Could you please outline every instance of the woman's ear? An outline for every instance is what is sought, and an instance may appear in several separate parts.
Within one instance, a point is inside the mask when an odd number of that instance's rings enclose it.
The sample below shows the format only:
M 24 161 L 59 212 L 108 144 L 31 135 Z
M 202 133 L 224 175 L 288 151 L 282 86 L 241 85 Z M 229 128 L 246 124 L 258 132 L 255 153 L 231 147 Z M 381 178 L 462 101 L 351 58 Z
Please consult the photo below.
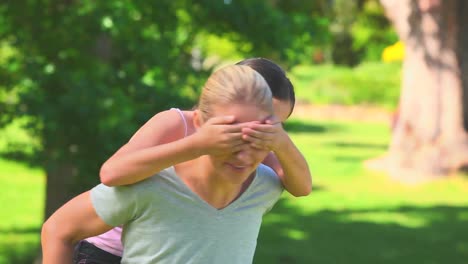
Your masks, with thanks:
M 195 128 L 196 129 L 200 128 L 202 126 L 203 122 L 202 117 L 200 111 L 201 110 L 196 109 L 195 111 L 194 109 L 193 118 L 193 124 Z

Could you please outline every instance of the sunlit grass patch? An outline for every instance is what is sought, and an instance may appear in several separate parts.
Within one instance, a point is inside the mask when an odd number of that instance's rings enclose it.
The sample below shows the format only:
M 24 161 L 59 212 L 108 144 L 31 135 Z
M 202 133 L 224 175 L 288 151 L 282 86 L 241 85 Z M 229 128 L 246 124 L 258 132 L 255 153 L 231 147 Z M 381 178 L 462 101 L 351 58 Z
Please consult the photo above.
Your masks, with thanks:
M 304 101 L 314 104 L 342 104 L 346 105 L 361 104 L 365 104 L 376 105 L 391 109 L 395 108 L 400 94 L 401 72 L 401 63 L 392 63 L 370 62 L 361 64 L 354 68 L 350 68 L 331 65 L 301 65 L 294 68 L 291 72 L 291 78 L 295 86 L 297 97 Z
M 0 159 L 0 183 L 2 186 L 2 191 L 0 194 L 1 207 L 0 214 L 0 263 L 30 263 L 38 252 L 40 237 L 39 237 L 43 216 L 45 193 L 45 178 L 43 172 L 38 169 L 31 168 L 16 162 Z

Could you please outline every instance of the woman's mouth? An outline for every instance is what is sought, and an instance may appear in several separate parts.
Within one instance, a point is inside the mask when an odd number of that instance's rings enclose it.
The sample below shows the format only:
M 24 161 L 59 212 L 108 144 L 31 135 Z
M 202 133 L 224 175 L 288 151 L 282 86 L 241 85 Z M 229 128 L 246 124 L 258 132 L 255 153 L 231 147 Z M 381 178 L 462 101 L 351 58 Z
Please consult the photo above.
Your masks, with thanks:
M 243 171 L 247 169 L 248 167 L 249 169 L 249 165 L 245 164 L 238 164 L 226 163 L 229 167 L 236 171 L 242 172 Z

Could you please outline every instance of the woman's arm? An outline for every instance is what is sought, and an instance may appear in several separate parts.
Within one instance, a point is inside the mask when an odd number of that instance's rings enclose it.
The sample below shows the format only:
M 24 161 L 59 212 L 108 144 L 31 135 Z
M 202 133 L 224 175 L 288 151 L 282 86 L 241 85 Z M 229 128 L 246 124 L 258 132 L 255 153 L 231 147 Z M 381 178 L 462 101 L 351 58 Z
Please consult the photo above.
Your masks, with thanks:
M 100 219 L 96 213 L 90 199 L 90 192 L 86 192 L 71 200 L 60 208 L 43 224 L 41 235 L 41 239 L 43 258 L 43 263 L 50 264 L 56 264 L 72 263 L 72 255 L 75 244 L 82 239 L 103 233 L 113 228 Z
M 282 128 L 281 123 L 268 120 L 266 124 L 253 123 L 249 128 L 243 128 L 244 139 L 250 142 L 256 148 L 268 149 L 272 151 L 262 163 L 272 168 L 279 176 L 286 190 L 294 196 L 305 196 L 311 193 L 312 187 L 312 182 L 310 170 L 306 160 L 290 138 L 286 131 Z
M 245 143 L 241 137 L 241 126 L 232 124 L 234 118 L 230 116 L 213 118 L 209 120 L 195 133 L 184 138 L 184 125 L 182 119 L 176 111 L 165 111 L 156 115 L 137 131 L 130 141 L 121 148 L 110 158 L 102 165 L 100 173 L 101 182 L 109 186 L 127 185 L 141 181 L 170 166 L 196 158 L 202 155 L 209 154 L 223 153 L 227 151 L 235 152 Z M 190 122 L 187 126 L 194 126 Z

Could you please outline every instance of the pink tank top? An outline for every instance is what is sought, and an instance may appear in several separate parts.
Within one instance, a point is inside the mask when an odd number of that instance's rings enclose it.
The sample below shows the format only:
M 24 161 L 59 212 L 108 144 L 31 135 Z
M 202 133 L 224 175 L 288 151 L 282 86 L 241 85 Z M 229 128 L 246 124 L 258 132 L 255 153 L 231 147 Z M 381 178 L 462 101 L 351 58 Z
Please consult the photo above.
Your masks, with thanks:
M 123 252 L 123 246 L 121 240 L 122 231 L 122 227 L 116 227 L 104 233 L 97 236 L 92 237 L 85 239 L 87 242 L 91 243 L 97 247 L 101 249 L 117 256 L 122 256 Z M 185 128 L 185 132 L 184 137 L 186 137 L 188 132 L 188 128 L 186 120 L 184 115 L 180 109 L 176 108 L 171 108 L 171 110 L 176 110 L 180 115 L 184 123 Z
M 123 252 L 123 246 L 121 240 L 122 228 L 120 227 L 116 227 L 104 233 L 93 237 L 91 237 L 86 239 L 86 241 L 93 244 L 97 247 L 101 249 L 117 256 L 122 256 Z

